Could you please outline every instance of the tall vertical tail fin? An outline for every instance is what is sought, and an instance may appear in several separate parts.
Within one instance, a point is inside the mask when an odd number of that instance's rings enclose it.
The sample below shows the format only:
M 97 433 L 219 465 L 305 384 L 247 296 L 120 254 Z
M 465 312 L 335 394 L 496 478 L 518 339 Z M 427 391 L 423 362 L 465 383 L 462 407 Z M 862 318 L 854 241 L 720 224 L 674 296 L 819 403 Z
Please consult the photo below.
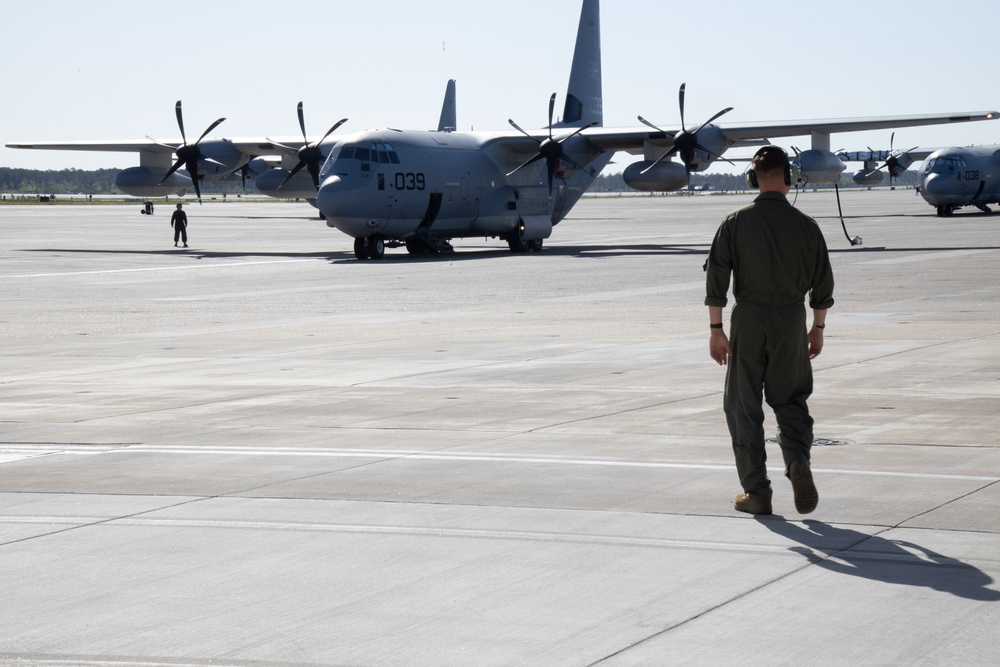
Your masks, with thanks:
M 603 106 L 600 27 L 600 9 L 599 0 L 583 0 L 575 49 L 563 115 L 561 124 L 565 126 L 580 126 L 592 123 L 603 126 Z
M 453 132 L 457 130 L 456 89 L 456 80 L 450 79 L 447 84 L 438 127 L 438 132 Z

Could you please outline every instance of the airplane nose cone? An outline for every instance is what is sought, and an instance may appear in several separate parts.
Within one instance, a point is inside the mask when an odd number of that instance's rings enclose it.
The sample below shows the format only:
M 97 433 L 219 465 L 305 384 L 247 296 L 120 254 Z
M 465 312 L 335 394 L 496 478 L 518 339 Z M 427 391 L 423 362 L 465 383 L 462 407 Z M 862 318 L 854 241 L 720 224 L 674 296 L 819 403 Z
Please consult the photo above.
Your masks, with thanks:
M 343 190 L 343 183 L 341 177 L 335 175 L 329 177 L 322 182 L 316 196 L 316 204 L 320 211 L 328 218 L 336 217 L 336 196 L 338 192 Z
M 947 188 L 952 179 L 946 179 L 942 174 L 931 174 L 923 179 L 922 186 L 922 192 L 930 196 L 949 194 Z
M 336 228 L 352 237 L 368 236 L 375 231 L 371 226 L 371 213 L 369 203 L 369 190 L 364 182 L 349 176 L 340 174 L 327 177 L 322 183 L 316 197 L 316 205 L 326 218 L 328 226 Z

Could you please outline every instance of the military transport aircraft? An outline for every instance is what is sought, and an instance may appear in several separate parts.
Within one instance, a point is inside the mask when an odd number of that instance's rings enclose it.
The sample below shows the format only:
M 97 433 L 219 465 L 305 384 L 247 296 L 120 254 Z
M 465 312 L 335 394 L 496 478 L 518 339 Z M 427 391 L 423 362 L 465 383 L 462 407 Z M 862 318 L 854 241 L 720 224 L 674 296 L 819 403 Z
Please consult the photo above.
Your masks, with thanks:
M 923 148 L 916 146 L 903 151 L 897 151 L 893 147 L 895 133 L 891 133 L 889 150 L 874 150 L 870 148 L 866 151 L 854 151 L 840 150 L 835 153 L 843 162 L 863 162 L 863 167 L 852 174 L 853 183 L 863 186 L 876 186 L 881 184 L 884 179 L 883 169 L 889 174 L 889 185 L 892 186 L 894 179 L 899 178 L 913 163 L 922 161 L 938 148 Z
M 811 136 L 811 148 L 797 155 L 805 181 L 825 181 L 844 170 L 843 162 L 830 149 L 831 133 L 996 119 L 1000 113 L 992 111 L 742 124 L 714 122 L 732 109 L 727 107 L 699 125 L 687 126 L 684 114 L 685 85 L 679 89 L 680 127 L 663 127 L 639 117 L 640 127 L 604 129 L 600 45 L 600 0 L 583 0 L 573 61 L 561 119 L 555 123 L 555 95 L 549 101 L 547 128 L 527 132 L 511 118 L 511 131 L 483 132 L 383 130 L 331 136 L 310 144 L 300 115 L 304 143 L 298 140 L 242 139 L 205 140 L 206 132 L 192 145 L 184 137 L 179 104 L 177 114 L 183 133 L 180 141 L 45 143 L 18 143 L 8 147 L 66 150 L 139 150 L 141 166 L 124 172 L 130 193 L 150 196 L 180 189 L 178 165 L 183 162 L 194 182 L 233 176 L 241 170 L 252 174 L 266 162 L 260 157 L 296 154 L 300 162 L 307 162 L 299 152 L 318 147 L 329 154 L 319 173 L 316 204 L 331 226 L 354 238 L 357 258 L 381 258 L 386 247 L 404 246 L 411 252 L 448 251 L 452 238 L 491 237 L 505 240 L 513 252 L 539 249 L 618 150 L 644 157 L 624 170 L 624 182 L 638 191 L 668 191 L 687 187 L 690 173 L 705 169 L 731 147 L 764 145 L 775 137 Z M 309 191 L 289 182 L 275 193 Z M 268 177 L 283 182 L 295 167 L 278 176 Z M 178 156 L 171 168 L 171 154 Z
M 974 206 L 986 213 L 992 212 L 987 205 L 991 203 L 1000 203 L 1000 145 L 984 145 L 986 146 L 944 148 L 934 151 L 925 159 L 918 176 L 918 191 L 925 201 L 936 208 L 938 216 L 944 217 L 952 215 L 959 207 Z

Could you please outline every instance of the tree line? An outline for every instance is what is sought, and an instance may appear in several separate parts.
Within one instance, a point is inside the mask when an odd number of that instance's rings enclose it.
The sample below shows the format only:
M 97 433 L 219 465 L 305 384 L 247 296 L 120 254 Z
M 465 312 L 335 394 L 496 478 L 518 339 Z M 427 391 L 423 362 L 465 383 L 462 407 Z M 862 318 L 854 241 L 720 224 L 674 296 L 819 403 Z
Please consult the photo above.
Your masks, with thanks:
M 114 178 L 121 169 L 116 168 L 89 170 L 68 169 L 56 170 L 38 170 L 0 167 L 0 192 L 13 194 L 64 195 L 64 194 L 123 195 L 114 185 Z M 243 191 L 242 186 L 229 184 L 221 185 L 206 183 L 200 188 L 207 193 L 238 193 Z
M 74 169 L 52 170 L 38 170 L 0 167 L 0 192 L 16 194 L 119 194 L 113 184 L 114 178 L 119 169 L 78 170 Z
M 79 194 L 110 195 L 121 194 L 114 186 L 114 178 L 119 169 L 80 170 L 76 169 L 50 170 L 38 170 L 0 167 L 0 192 L 15 194 Z M 746 190 L 744 174 L 696 174 L 691 175 L 692 188 L 723 191 Z M 591 192 L 633 192 L 625 183 L 621 173 L 599 175 L 589 190 Z M 207 183 L 202 186 L 203 193 L 239 193 L 244 190 L 238 185 L 216 185 Z M 896 182 L 901 188 L 916 185 L 916 173 L 907 170 Z M 842 173 L 840 187 L 857 187 L 851 179 L 852 169 Z M 248 186 L 252 191 L 252 184 L 248 181 Z

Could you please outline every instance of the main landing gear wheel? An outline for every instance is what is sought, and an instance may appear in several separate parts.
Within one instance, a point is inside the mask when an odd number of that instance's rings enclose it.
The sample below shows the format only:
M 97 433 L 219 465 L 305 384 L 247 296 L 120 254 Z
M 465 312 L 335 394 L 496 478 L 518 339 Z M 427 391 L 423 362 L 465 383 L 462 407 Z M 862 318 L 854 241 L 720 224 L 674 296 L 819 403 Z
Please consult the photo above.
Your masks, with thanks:
M 535 252 L 540 252 L 543 247 L 543 239 L 538 239 L 526 241 L 517 234 L 513 234 L 507 239 L 510 251 L 514 253 Z
M 383 259 L 385 248 L 384 241 L 376 235 L 356 238 L 354 244 L 354 251 L 356 258 L 360 260 L 371 259 Z
M 954 207 L 950 205 L 941 205 L 937 207 L 937 217 L 947 217 L 952 215 L 954 211 Z

